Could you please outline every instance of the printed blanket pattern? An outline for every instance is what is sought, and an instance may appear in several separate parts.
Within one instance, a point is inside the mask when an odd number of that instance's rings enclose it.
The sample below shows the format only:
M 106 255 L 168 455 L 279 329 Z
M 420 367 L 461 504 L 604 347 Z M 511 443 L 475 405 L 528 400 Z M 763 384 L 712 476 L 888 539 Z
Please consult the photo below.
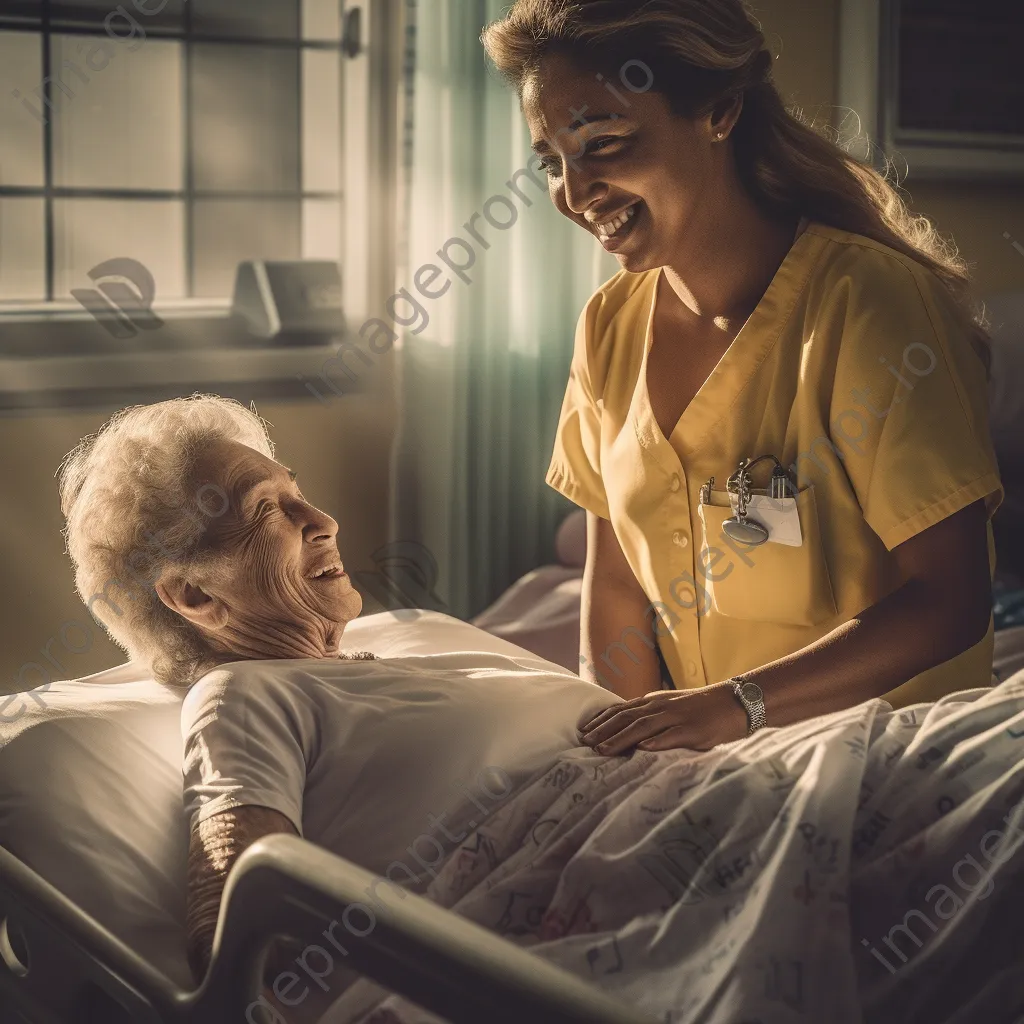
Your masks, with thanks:
M 445 861 L 426 896 L 591 982 L 662 1024 L 897 1024 L 964 1024 L 1020 1021 L 1024 1003 L 1024 672 L 995 688 L 969 691 L 897 712 L 880 700 L 703 753 L 671 751 L 608 758 L 578 747 L 506 801 Z M 433 1024 L 439 1019 L 361 980 L 335 1006 L 324 1020 L 380 1024 Z M 361 1007 L 355 1016 L 335 1016 L 345 1005 Z

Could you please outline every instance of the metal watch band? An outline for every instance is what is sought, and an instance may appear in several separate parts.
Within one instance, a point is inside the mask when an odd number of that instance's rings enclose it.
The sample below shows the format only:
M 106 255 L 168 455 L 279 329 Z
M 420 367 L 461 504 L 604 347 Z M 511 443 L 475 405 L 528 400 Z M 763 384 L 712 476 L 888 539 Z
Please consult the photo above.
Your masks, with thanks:
M 762 689 L 753 682 L 744 681 L 742 677 L 733 677 L 729 680 L 732 684 L 735 696 L 746 712 L 748 720 L 748 736 L 766 726 L 766 715 Z

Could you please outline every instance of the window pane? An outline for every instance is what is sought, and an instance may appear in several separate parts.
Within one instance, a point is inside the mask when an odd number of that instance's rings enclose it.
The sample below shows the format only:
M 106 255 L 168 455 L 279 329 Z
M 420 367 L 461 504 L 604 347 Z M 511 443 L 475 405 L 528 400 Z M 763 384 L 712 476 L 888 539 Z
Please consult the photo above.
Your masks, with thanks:
M 134 0 L 120 4 L 107 0 L 51 0 L 50 9 L 51 23 L 55 25 L 92 26 L 109 26 L 109 36 L 129 38 L 133 35 L 142 38 L 152 29 L 181 29 L 183 20 L 182 15 L 184 0 Z
M 303 201 L 302 247 L 302 259 L 325 259 L 341 261 L 341 203 L 334 200 L 311 199 Z
M 182 54 L 180 42 L 150 40 L 145 43 L 115 44 L 104 36 L 55 36 L 52 41 L 54 124 L 53 142 L 54 182 L 59 186 L 180 190 L 183 186 L 182 126 Z
M 960 0 L 917 0 L 900 7 L 899 50 L 899 127 L 936 131 L 980 132 L 1024 136 L 1024 68 L 1019 51 L 1021 9 L 1019 0 L 967 6 Z
M 321 50 L 307 50 L 303 52 L 302 117 L 303 151 L 303 190 L 308 191 L 339 191 L 341 187 L 341 130 L 340 126 L 341 106 L 340 88 L 341 78 L 341 51 Z
M 55 248 L 55 299 L 70 298 L 70 289 L 93 287 L 87 271 L 105 260 L 127 257 L 141 262 L 154 277 L 157 300 L 185 297 L 184 224 L 184 203 L 176 200 L 152 200 L 62 199 L 54 201 Z
M 244 260 L 290 260 L 300 258 L 300 204 L 297 200 L 196 200 L 193 213 L 194 263 L 194 288 L 196 296 L 224 298 L 232 295 L 237 265 Z
M 0 32 L 0 112 L 0 185 L 42 186 L 44 182 L 43 163 L 43 123 L 46 109 L 40 99 L 42 74 L 41 37 L 31 32 Z
M 306 40 L 316 40 L 339 41 L 341 33 L 340 0 L 302 0 L 302 37 Z
M 254 38 L 298 39 L 299 0 L 191 0 L 192 12 L 192 29 L 196 34 Z
M 0 203 L 0 300 L 45 300 L 44 201 L 40 198 L 1 198 Z
M 200 190 L 258 191 L 299 191 L 298 105 L 298 50 L 236 45 L 195 44 L 192 56 L 192 146 L 195 187 Z

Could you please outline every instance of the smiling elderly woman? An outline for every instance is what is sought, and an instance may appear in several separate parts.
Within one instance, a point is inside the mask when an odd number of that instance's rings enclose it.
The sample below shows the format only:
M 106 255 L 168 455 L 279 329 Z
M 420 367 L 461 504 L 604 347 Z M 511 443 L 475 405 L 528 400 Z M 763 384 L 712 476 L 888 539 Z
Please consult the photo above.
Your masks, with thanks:
M 494 803 L 580 743 L 577 726 L 620 700 L 592 683 L 562 672 L 527 671 L 506 657 L 473 652 L 376 659 L 372 653 L 340 650 L 346 625 L 361 612 L 361 599 L 343 570 L 336 521 L 304 499 L 294 472 L 277 462 L 263 421 L 239 404 L 213 396 L 198 395 L 120 412 L 70 455 L 62 468 L 61 497 L 78 592 L 129 656 L 166 685 L 183 687 L 184 803 L 190 826 L 187 922 L 190 960 L 198 978 L 210 962 L 223 884 L 237 857 L 257 838 L 275 832 L 296 833 L 402 886 L 417 888 Z M 466 798 L 475 779 L 488 795 Z
M 361 612 L 361 600 L 343 569 L 336 542 L 338 523 L 303 499 L 293 473 L 273 460 L 274 447 L 261 420 L 239 404 L 211 396 L 196 397 L 123 410 L 67 457 L 61 471 L 61 496 L 69 554 L 75 563 L 77 591 L 133 660 L 147 664 L 160 682 L 185 686 L 219 663 L 244 659 L 336 656 L 345 624 Z

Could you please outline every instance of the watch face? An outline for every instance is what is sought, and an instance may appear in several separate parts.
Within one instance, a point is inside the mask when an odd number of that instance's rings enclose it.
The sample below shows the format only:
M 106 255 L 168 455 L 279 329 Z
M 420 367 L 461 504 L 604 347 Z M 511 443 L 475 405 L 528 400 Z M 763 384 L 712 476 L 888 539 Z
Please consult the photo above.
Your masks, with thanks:
M 751 681 L 743 684 L 741 688 L 744 698 L 753 702 L 759 701 L 763 699 L 763 693 L 759 686 Z

